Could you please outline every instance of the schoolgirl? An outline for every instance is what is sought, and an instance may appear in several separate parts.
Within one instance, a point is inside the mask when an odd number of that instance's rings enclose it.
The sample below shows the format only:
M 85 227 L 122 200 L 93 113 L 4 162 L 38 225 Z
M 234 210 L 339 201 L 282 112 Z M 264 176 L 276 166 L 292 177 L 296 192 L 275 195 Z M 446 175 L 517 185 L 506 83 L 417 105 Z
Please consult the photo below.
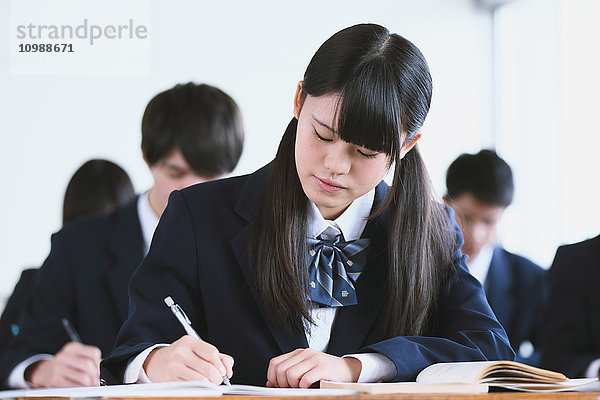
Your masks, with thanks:
M 515 357 L 505 333 L 488 306 L 481 286 L 468 274 L 460 249 L 463 239 L 451 213 L 433 199 L 427 172 L 416 146 L 430 103 L 433 83 L 423 54 L 409 41 L 375 24 L 361 24 L 344 29 L 327 40 L 313 56 L 294 98 L 294 117 L 283 135 L 275 160 L 253 174 L 202 184 L 172 194 L 147 255 L 130 283 L 130 312 L 111 355 L 103 362 L 106 377 L 113 381 L 137 382 L 204 379 L 220 384 L 226 374 L 232 382 L 283 387 L 307 387 L 320 380 L 350 381 L 413 380 L 419 371 L 435 362 L 504 359 Z M 203 340 L 188 336 L 162 301 L 169 295 L 184 309 Z M 392 167 L 394 181 L 389 188 L 382 179 Z

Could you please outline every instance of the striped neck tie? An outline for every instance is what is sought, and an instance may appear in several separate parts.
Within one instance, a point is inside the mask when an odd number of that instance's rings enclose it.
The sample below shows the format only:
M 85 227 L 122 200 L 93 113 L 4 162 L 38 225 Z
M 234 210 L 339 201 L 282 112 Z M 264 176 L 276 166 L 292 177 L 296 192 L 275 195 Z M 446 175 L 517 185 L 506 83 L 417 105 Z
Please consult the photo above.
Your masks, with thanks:
M 356 292 L 354 285 L 366 264 L 367 256 L 366 250 L 370 243 L 370 239 L 360 239 L 355 241 L 343 242 L 343 235 L 339 234 L 332 240 L 325 240 L 320 234 L 316 239 L 308 237 L 309 253 L 311 258 L 309 283 L 311 300 L 325 306 L 334 307 L 348 306 L 357 304 Z

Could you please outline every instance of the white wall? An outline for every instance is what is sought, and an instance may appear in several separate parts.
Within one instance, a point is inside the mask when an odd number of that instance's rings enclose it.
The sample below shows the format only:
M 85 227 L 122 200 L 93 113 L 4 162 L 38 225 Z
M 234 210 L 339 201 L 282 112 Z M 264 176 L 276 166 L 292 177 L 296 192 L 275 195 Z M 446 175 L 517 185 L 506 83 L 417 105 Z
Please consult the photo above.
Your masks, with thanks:
M 546 268 L 551 264 L 557 246 L 590 238 L 600 233 L 600 208 L 597 203 L 600 196 L 600 133 L 597 116 L 600 109 L 600 24 L 600 0 L 519 0 L 509 4 L 498 12 L 496 19 L 499 40 L 498 47 L 498 88 L 498 150 L 513 168 L 516 187 L 514 203 L 507 211 L 503 223 L 502 241 L 509 249 L 528 256 Z
M 116 74 L 16 74 L 9 71 L 9 1 L 0 0 L 0 131 L 3 151 L 0 160 L 2 227 L 0 231 L 0 297 L 10 294 L 22 268 L 41 265 L 48 252 L 50 234 L 60 228 L 62 196 L 70 175 L 84 161 L 92 157 L 108 158 L 122 165 L 130 174 L 139 192 L 149 187 L 151 180 L 140 154 L 140 119 L 146 103 L 154 94 L 179 82 L 194 81 L 217 85 L 232 95 L 240 105 L 245 119 L 247 139 L 243 156 L 235 173 L 251 172 L 272 158 L 282 132 L 290 118 L 295 86 L 314 51 L 329 36 L 343 27 L 360 22 L 380 23 L 412 40 L 424 53 L 429 61 L 434 81 L 434 97 L 430 115 L 423 130 L 421 147 L 439 195 L 443 194 L 445 169 L 460 152 L 476 150 L 492 143 L 492 50 L 490 46 L 492 31 L 490 14 L 470 0 L 353 0 L 285 2 L 281 1 L 231 1 L 213 2 L 188 0 L 139 2 L 137 6 L 150 9 L 149 37 L 151 49 L 151 65 L 140 73 Z M 122 8 L 114 7 L 103 11 L 118 20 Z M 93 18 L 93 11 L 79 16 L 65 8 L 69 16 Z M 54 13 L 62 12 L 54 0 Z

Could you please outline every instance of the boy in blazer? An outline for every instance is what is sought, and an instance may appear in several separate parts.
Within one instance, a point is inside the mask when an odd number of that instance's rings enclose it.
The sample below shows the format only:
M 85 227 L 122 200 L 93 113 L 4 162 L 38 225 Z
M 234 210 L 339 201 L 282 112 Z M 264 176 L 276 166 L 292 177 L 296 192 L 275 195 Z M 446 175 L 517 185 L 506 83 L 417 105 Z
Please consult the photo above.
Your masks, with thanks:
M 40 269 L 38 283 L 25 308 L 20 330 L 9 350 L 0 361 L 0 380 L 12 387 L 88 386 L 99 384 L 99 360 L 111 350 L 118 331 L 127 314 L 129 278 L 148 250 L 153 232 L 164 209 L 171 191 L 219 177 L 233 170 L 242 152 L 244 134 L 237 104 L 225 93 L 214 87 L 189 83 L 176 86 L 155 96 L 147 105 L 142 122 L 142 154 L 154 180 L 154 186 L 134 200 L 106 216 L 97 216 L 72 223 L 53 235 L 50 254 Z M 83 343 L 77 343 L 69 339 L 61 322 L 66 317 L 78 332 Z
M 596 378 L 600 376 L 600 296 L 597 289 L 600 284 L 600 235 L 582 242 L 558 247 L 551 269 L 548 273 L 548 302 L 544 319 L 545 325 L 541 354 L 541 367 L 562 372 L 571 378 L 580 377 Z
M 476 154 L 462 154 L 448 168 L 446 179 L 447 193 L 444 197 L 445 202 L 455 210 L 458 222 L 464 236 L 463 253 L 468 255 L 467 264 L 471 273 L 478 279 L 484 288 L 490 306 L 507 332 L 512 346 L 517 354 L 517 361 L 535 365 L 539 362 L 539 353 L 535 352 L 533 346 L 539 345 L 540 326 L 539 322 L 543 299 L 545 270 L 524 257 L 509 252 L 496 243 L 496 230 L 505 209 L 511 204 L 513 196 L 513 178 L 510 166 L 492 150 L 482 150 Z

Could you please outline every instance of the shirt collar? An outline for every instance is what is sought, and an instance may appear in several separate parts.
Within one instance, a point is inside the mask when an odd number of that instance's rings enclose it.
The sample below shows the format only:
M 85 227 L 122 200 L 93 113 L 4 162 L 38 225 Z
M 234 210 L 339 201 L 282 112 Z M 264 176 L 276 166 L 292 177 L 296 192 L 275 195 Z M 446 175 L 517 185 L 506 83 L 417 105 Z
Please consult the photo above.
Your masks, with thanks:
M 492 259 L 493 255 L 494 247 L 493 245 L 487 245 L 482 247 L 477 257 L 471 260 L 467 264 L 470 273 L 483 285 L 486 279 Z
M 159 217 L 155 213 L 151 207 L 148 198 L 148 191 L 139 196 L 137 206 L 138 215 L 144 241 L 144 255 L 148 252 L 153 235 L 159 221 Z
M 310 200 L 310 205 L 308 219 L 308 227 L 307 232 L 309 236 L 315 238 L 322 233 L 327 237 L 334 236 L 337 234 L 342 233 L 345 241 L 351 241 L 359 239 L 368 221 L 368 217 L 372 208 L 375 195 L 375 189 L 373 189 L 362 196 L 354 200 L 350 205 L 339 217 L 332 221 L 324 219 L 315 204 Z

